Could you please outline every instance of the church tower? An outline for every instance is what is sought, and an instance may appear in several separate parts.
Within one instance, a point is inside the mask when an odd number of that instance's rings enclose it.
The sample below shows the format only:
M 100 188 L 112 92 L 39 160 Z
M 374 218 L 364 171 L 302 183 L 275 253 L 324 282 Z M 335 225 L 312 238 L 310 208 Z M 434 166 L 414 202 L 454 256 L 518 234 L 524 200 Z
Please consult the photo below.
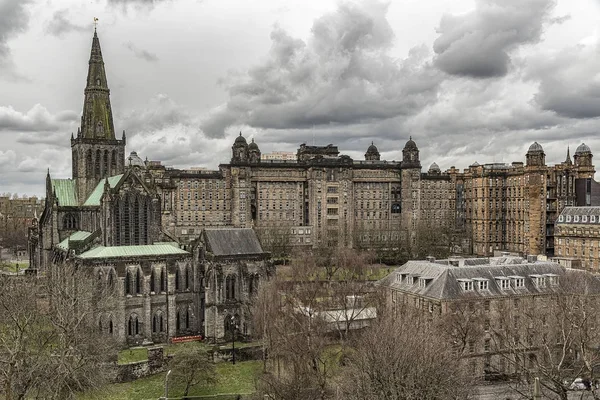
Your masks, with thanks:
M 126 142 L 124 131 L 121 140 L 116 139 L 110 102 L 110 96 L 100 44 L 96 30 L 94 30 L 86 86 L 84 92 L 84 104 L 80 127 L 75 138 L 71 137 L 72 159 L 72 176 L 76 183 L 78 199 L 81 204 L 83 203 L 101 180 L 107 177 L 124 173 L 125 146 Z

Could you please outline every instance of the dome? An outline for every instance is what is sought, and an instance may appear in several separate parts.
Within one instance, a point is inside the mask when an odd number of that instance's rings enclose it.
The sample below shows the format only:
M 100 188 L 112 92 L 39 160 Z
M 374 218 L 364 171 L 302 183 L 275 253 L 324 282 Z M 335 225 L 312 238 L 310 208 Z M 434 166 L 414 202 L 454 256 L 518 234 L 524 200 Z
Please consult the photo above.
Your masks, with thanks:
M 543 148 L 542 147 L 538 142 L 534 142 L 530 147 L 529 146 L 528 153 L 533 152 L 543 152 Z
M 477 167 L 481 165 L 476 161 L 470 166 L 475 167 Z
M 143 160 L 138 156 L 137 152 L 133 151 L 134 152 L 131 152 L 127 159 L 127 162 L 129 166 L 135 166 L 144 168 L 145 164 Z
M 441 172 L 440 167 L 436 164 L 438 163 L 433 162 L 429 168 L 429 171 L 434 171 Z
M 249 150 L 259 150 L 259 148 L 257 144 L 255 142 L 253 138 L 252 140 L 248 147 Z M 236 140 L 237 142 L 237 139 Z
M 372 141 L 372 144 L 368 147 L 367 152 L 367 153 L 371 154 L 375 153 L 379 153 L 377 148 Z
M 412 136 L 411 138 L 410 136 L 409 141 L 406 142 L 404 149 L 418 149 L 416 143 L 412 140 Z
M 247 144 L 247 142 L 245 138 L 243 137 L 241 131 L 239 135 L 235 140 L 235 144 Z
M 586 153 L 591 153 L 591 149 L 584 143 L 583 143 L 577 147 L 575 154 L 578 155 Z

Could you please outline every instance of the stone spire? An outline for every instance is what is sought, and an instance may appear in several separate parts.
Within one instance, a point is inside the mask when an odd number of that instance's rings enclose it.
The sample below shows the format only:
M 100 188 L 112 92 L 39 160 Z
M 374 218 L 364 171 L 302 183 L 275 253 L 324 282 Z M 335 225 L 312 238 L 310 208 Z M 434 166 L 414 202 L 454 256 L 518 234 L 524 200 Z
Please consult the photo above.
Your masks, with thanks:
M 115 139 L 113 120 L 110 102 L 110 91 L 108 88 L 104 64 L 99 40 L 96 31 L 94 31 L 88 70 L 86 87 L 84 91 L 85 98 L 81 123 L 81 137 L 88 139 Z
M 566 160 L 565 159 L 565 164 L 569 165 L 573 165 L 572 164 L 570 153 L 570 148 L 568 145 Z

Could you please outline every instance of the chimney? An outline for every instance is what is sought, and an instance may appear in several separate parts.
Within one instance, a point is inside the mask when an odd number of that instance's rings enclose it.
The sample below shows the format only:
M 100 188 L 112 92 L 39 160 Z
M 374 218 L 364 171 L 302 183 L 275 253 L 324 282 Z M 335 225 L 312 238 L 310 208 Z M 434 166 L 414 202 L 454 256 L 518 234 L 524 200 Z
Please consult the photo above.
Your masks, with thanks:
M 434 263 L 436 259 L 434 258 L 436 257 L 431 256 L 427 256 L 426 259 L 429 262 Z

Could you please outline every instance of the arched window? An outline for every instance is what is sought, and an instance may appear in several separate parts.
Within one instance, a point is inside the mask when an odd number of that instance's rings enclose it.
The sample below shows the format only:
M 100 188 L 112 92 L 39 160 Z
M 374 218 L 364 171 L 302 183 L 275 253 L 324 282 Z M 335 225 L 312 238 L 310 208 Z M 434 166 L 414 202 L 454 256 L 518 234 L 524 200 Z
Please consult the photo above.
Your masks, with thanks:
M 125 294 L 127 295 L 131 295 L 131 280 L 130 273 L 128 270 L 125 275 Z
M 175 290 L 180 290 L 180 276 L 179 267 L 177 267 L 175 273 Z
M 76 230 L 77 228 L 77 220 L 74 214 L 69 213 L 64 216 L 63 221 L 63 228 L 66 230 Z
M 138 335 L 140 330 L 139 329 L 139 322 L 138 318 L 136 314 L 132 314 L 129 318 L 128 323 L 128 335 L 131 336 Z
M 103 333 L 103 330 L 102 317 L 100 317 L 99 320 L 98 324 L 99 332 L 102 333 Z
M 231 290 L 230 288 L 231 299 L 235 299 L 236 297 L 236 276 L 234 275 L 232 275 L 231 280 Z
M 109 173 L 109 151 L 107 150 L 104 151 L 103 166 L 103 172 L 102 170 L 103 177 L 111 175 Z
M 165 292 L 166 290 L 166 285 L 165 272 L 165 268 L 163 267 L 161 268 L 160 281 L 160 290 L 161 292 Z
M 229 275 L 226 277 L 225 284 L 225 296 L 226 300 L 229 300 L 231 297 L 231 278 Z
M 179 331 L 181 327 L 180 314 L 181 313 L 177 312 L 176 317 L 176 330 L 178 330 Z
M 139 267 L 136 272 L 136 283 L 135 281 L 136 287 L 136 294 L 140 294 L 141 292 L 141 273 Z
M 189 266 L 186 267 L 185 285 L 186 290 L 188 290 L 190 289 L 191 275 L 191 267 Z
M 112 316 L 109 320 L 109 333 L 112 334 L 113 334 L 113 325 Z
M 134 198 L 132 212 L 133 213 L 132 217 L 133 229 L 133 245 L 140 245 L 140 209 L 139 200 L 137 196 Z
M 101 160 L 102 154 L 100 150 L 98 149 L 96 152 L 96 158 L 94 163 L 95 167 L 95 175 L 96 177 L 100 177 L 101 175 Z
M 112 268 L 109 272 L 108 276 L 108 280 L 107 284 L 109 289 L 112 290 L 114 289 L 114 271 Z
M 93 165 L 92 150 L 90 149 L 87 150 L 86 159 L 86 176 L 89 177 L 93 176 Z
M 185 314 L 185 322 L 186 328 L 188 328 L 189 330 L 190 324 L 190 312 L 189 308 L 187 308 Z
M 117 174 L 117 161 L 116 152 L 114 149 L 111 154 L 111 174 L 113 175 Z
M 155 292 L 155 273 L 154 268 L 152 268 L 150 278 L 150 290 L 151 292 Z

